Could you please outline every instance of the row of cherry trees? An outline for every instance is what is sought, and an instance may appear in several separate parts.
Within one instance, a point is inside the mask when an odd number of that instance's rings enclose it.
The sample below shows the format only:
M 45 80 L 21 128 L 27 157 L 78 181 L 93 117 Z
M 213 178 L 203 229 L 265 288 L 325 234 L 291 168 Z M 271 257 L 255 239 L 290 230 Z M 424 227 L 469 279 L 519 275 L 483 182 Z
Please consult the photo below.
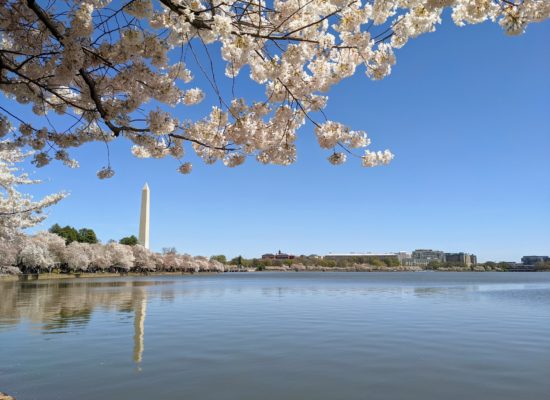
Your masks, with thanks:
M 49 195 L 40 200 L 35 200 L 29 195 L 21 193 L 18 189 L 21 185 L 36 184 L 40 181 L 30 179 L 27 174 L 20 172 L 18 164 L 22 162 L 27 154 L 8 142 L 0 142 L 0 274 L 37 273 L 55 269 L 65 272 L 79 272 L 116 271 L 121 272 L 136 271 L 141 272 L 162 270 L 163 271 L 223 271 L 223 265 L 217 261 L 210 261 L 203 257 L 194 257 L 172 253 L 162 255 L 151 252 L 140 245 L 130 246 L 117 243 L 102 244 L 98 243 L 81 243 L 76 241 L 66 245 L 66 240 L 57 234 L 46 232 L 40 232 L 31 236 L 24 234 L 22 230 L 36 225 L 46 218 L 45 209 L 63 199 L 67 194 L 61 193 Z
M 0 241 L 0 273 L 16 274 L 23 273 L 36 273 L 57 271 L 69 273 L 74 272 L 133 272 L 177 271 L 186 272 L 207 271 L 224 272 L 224 265 L 220 262 L 202 257 L 195 257 L 173 253 L 161 254 L 152 252 L 140 245 L 130 246 L 117 243 L 95 244 L 72 242 L 66 246 L 65 240 L 58 235 L 47 232 L 40 232 L 31 236 L 20 234 L 12 241 Z

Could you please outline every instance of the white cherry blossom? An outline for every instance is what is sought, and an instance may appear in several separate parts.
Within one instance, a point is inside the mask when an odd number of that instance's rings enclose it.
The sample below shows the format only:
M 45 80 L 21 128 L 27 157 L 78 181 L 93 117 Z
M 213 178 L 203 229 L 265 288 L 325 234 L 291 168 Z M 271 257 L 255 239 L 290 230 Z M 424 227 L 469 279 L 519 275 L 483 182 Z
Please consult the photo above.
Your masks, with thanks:
M 508 35 L 522 34 L 531 23 L 546 21 L 550 16 L 550 0 L 323 0 L 237 0 L 233 1 L 175 0 L 92 0 L 53 2 L 42 0 L 0 0 L 0 90 L 8 101 L 0 107 L 0 138 L 8 135 L 17 146 L 37 150 L 33 162 L 39 168 L 56 159 L 73 168 L 79 164 L 69 156 L 70 149 L 91 142 L 109 142 L 123 136 L 132 142 L 131 153 L 140 158 L 175 157 L 180 163 L 179 172 L 190 173 L 191 165 L 184 158 L 186 148 L 191 149 L 209 165 L 221 161 L 230 168 L 239 165 L 249 156 L 261 163 L 284 165 L 292 164 L 297 158 L 296 141 L 298 134 L 315 134 L 321 147 L 330 151 L 329 162 L 337 165 L 348 159 L 360 159 L 366 167 L 389 163 L 392 153 L 367 150 L 371 141 L 359 127 L 348 127 L 325 116 L 324 112 L 332 86 L 359 72 L 374 80 L 384 79 L 396 66 L 397 59 L 394 51 L 420 35 L 436 31 L 447 9 L 458 26 L 488 22 L 499 24 Z M 12 102 L 28 105 L 37 116 L 28 123 L 16 114 Z M 185 108 L 206 101 L 214 108 L 202 117 L 186 112 Z M 262 95 L 247 100 L 236 97 L 242 86 L 259 87 Z M 66 116 L 69 125 L 59 130 L 52 128 L 47 119 L 53 113 Z M 114 175 L 109 158 L 97 175 L 101 180 Z M 201 76 L 204 87 L 189 87 L 195 76 Z M 337 147 L 356 157 L 345 157 L 333 151 Z
M 0 241 L 9 241 L 16 238 L 18 232 L 26 228 L 31 227 L 43 221 L 46 217 L 44 213 L 45 209 L 57 203 L 65 197 L 66 193 L 60 193 L 49 195 L 38 201 L 33 200 L 31 196 L 18 191 L 18 186 L 25 185 L 37 184 L 41 181 L 30 179 L 27 174 L 20 173 L 17 164 L 23 162 L 25 158 L 29 156 L 29 153 L 24 153 L 13 143 L 4 141 L 0 141 Z

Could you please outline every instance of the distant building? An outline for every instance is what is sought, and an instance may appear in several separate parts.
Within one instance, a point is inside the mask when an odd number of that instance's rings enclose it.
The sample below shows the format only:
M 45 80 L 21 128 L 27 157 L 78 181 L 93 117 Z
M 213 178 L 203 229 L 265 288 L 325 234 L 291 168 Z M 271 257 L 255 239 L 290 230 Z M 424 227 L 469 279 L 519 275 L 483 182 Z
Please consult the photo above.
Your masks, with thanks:
M 427 266 L 431 262 L 441 262 L 441 263 L 445 262 L 445 253 L 442 251 L 427 249 L 418 249 L 413 251 L 411 259 L 405 260 L 405 265 L 420 266 Z
M 521 259 L 523 265 L 535 265 L 539 263 L 542 263 L 550 261 L 550 257 L 546 256 L 523 256 Z
M 474 255 L 462 252 L 459 253 L 445 253 L 445 260 L 447 263 L 456 264 L 467 266 L 477 265 L 477 257 Z
M 497 266 L 506 266 L 506 268 L 517 268 L 522 266 L 522 264 L 521 263 L 506 261 L 505 261 L 498 262 Z
M 411 255 L 410 253 L 401 251 L 402 252 L 397 252 L 396 254 L 399 260 L 401 265 L 405 265 L 405 262 L 410 259 L 411 259 Z
M 297 256 L 294 255 L 283 253 L 279 250 L 278 253 L 274 254 L 269 253 L 265 254 L 262 255 L 262 259 L 271 259 L 282 260 L 293 259 Z

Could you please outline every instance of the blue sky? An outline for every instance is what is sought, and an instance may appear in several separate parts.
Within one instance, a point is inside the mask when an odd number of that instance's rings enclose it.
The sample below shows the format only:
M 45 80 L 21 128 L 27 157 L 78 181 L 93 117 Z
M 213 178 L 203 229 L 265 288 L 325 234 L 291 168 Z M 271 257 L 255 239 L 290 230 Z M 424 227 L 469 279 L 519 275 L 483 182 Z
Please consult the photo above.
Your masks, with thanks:
M 329 154 L 318 147 L 310 124 L 301 129 L 296 164 L 288 167 L 264 166 L 251 161 L 233 170 L 220 165 L 208 166 L 193 158 L 194 172 L 186 176 L 176 173 L 176 160 L 138 160 L 129 153 L 129 144 L 123 141 L 111 144 L 111 157 L 116 176 L 100 182 L 94 175 L 105 163 L 105 145 L 91 144 L 73 152 L 82 167 L 73 171 L 57 163 L 31 172 L 46 182 L 30 191 L 37 196 L 64 189 L 72 194 L 51 210 L 49 219 L 36 229 L 44 229 L 54 223 L 93 228 L 103 241 L 138 233 L 140 190 L 146 181 L 151 189 L 151 247 L 155 250 L 174 245 L 179 251 L 197 255 L 217 254 L 255 256 L 279 250 L 300 254 L 357 251 L 410 251 L 418 247 L 477 253 L 480 260 L 518 260 L 524 254 L 550 254 L 550 46 L 550 23 L 530 25 L 525 36 L 508 37 L 494 23 L 458 28 L 447 20 L 437 31 L 413 40 L 397 53 L 397 63 L 391 76 L 380 82 L 369 81 L 362 72 L 333 88 L 327 110 L 328 117 L 369 132 L 375 150 L 390 148 L 396 157 L 390 166 L 365 169 L 354 159 L 341 167 L 330 166 L 325 159 Z M 208 98 L 203 105 L 175 109 L 186 116 L 197 116 L 211 105 Z M 241 95 L 258 91 L 243 85 Z M 14 108 L 4 97 L 0 102 Z

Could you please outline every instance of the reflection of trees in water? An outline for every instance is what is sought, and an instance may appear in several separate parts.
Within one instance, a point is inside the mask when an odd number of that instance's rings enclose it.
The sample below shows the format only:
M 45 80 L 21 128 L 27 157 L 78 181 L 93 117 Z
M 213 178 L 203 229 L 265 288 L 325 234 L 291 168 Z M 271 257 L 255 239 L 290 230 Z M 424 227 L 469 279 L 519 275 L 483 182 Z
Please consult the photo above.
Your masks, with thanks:
M 460 294 L 469 291 L 476 291 L 478 287 L 474 286 L 442 286 L 440 287 L 415 287 L 414 292 L 415 296 L 420 297 L 427 297 L 437 295 L 445 295 Z
M 78 321 L 87 320 L 95 310 L 115 310 L 119 312 L 133 312 L 140 301 L 146 295 L 147 287 L 172 282 L 166 281 L 149 281 L 89 282 L 39 282 L 26 283 L 12 282 L 5 282 L 0 284 L 0 320 L 3 325 L 17 324 L 22 320 L 27 320 L 35 324 L 39 324 L 43 327 L 47 326 L 51 328 L 58 321 L 65 326 L 73 320 Z M 158 296 L 155 291 L 151 296 Z
M 31 282 L 27 283 L 7 282 L 0 284 L 0 327 L 19 324 L 23 319 L 37 325 L 42 332 L 48 334 L 64 333 L 83 327 L 88 324 L 95 310 L 115 310 L 119 312 L 134 313 L 134 341 L 133 358 L 136 363 L 141 363 L 144 346 L 144 327 L 148 297 L 155 297 L 160 294 L 163 301 L 173 301 L 174 297 L 173 290 L 148 293 L 147 287 L 157 285 L 170 284 L 170 281 L 129 281 L 101 282 L 94 281 L 90 282 Z
M 70 310 L 62 309 L 59 314 L 54 316 L 49 320 L 45 322 L 42 327 L 44 333 L 49 333 L 50 330 L 53 333 L 62 333 L 66 330 L 73 329 L 76 327 L 86 325 L 89 321 L 91 317 L 92 313 L 91 309 L 74 310 Z

